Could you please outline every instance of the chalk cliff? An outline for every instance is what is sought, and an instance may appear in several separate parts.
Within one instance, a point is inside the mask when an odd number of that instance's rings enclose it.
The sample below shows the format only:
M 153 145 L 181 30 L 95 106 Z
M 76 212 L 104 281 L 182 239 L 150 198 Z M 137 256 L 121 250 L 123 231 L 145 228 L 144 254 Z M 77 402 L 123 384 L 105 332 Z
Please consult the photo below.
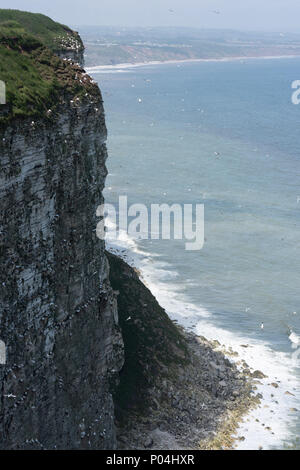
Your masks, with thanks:
M 8 114 L 1 118 L 0 144 L 0 339 L 6 343 L 7 357 L 6 365 L 0 365 L 0 448 L 112 448 L 116 447 L 113 403 L 110 391 L 110 382 L 123 365 L 123 344 L 118 324 L 116 298 L 108 279 L 108 263 L 104 253 L 104 242 L 96 238 L 96 207 L 103 202 L 102 192 L 106 175 L 106 130 L 101 92 L 80 67 L 57 58 L 48 49 L 32 38 L 29 47 L 22 32 L 15 42 L 17 48 L 9 50 L 17 67 L 18 60 L 27 60 L 28 66 L 37 71 L 37 84 L 48 83 L 52 72 L 61 83 L 38 104 L 39 96 L 32 91 L 32 102 L 22 102 L 21 90 L 14 91 L 13 84 L 7 83 L 9 96 L 13 105 Z M 1 43 L 3 56 L 10 38 L 8 33 Z

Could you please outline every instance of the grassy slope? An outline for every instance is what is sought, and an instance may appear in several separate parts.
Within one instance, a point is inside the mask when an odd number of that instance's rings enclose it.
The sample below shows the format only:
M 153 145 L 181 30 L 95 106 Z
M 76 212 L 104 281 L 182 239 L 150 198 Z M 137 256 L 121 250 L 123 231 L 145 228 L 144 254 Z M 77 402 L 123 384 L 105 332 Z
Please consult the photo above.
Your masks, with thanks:
M 17 22 L 29 33 L 33 35 L 49 48 L 56 50 L 74 48 L 78 47 L 79 49 L 83 50 L 83 44 L 77 32 L 72 31 L 69 27 L 58 23 L 46 16 L 41 14 L 25 12 L 24 11 L 5 9 L 0 9 L 0 24 L 6 22 L 10 22 L 12 21 Z
M 56 106 L 62 102 L 66 97 L 83 99 L 86 95 L 99 95 L 98 87 L 92 84 L 91 79 L 83 75 L 84 71 L 79 67 L 61 59 L 42 43 L 39 36 L 32 35 L 32 27 L 27 31 L 25 24 L 21 25 L 15 21 L 10 20 L 0 23 L 0 79 L 6 84 L 6 101 L 10 108 L 9 116 L 0 116 L 0 122 L 4 123 L 11 118 L 25 116 L 38 117 L 42 115 L 47 116 L 48 108 L 54 111 Z M 0 18 L 4 18 L 1 10 Z M 42 15 L 37 15 L 37 20 Z
M 113 289 L 119 291 L 118 300 L 119 323 L 121 327 L 125 348 L 125 364 L 120 375 L 120 384 L 115 393 L 116 410 L 118 419 L 126 419 L 126 412 L 133 408 L 143 410 L 148 407 L 147 398 L 154 382 L 170 375 L 173 369 L 172 365 L 176 368 L 180 366 L 185 367 L 189 359 L 185 339 L 179 330 L 169 318 L 164 310 L 158 303 L 147 287 L 143 284 L 133 269 L 115 255 L 107 253 L 110 266 L 110 279 Z

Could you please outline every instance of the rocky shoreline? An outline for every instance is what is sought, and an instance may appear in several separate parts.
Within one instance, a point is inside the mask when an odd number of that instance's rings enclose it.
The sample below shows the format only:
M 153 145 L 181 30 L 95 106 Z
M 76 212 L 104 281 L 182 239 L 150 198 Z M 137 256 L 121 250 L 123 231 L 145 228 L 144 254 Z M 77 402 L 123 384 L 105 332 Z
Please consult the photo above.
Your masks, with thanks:
M 197 449 L 232 449 L 237 438 L 235 434 L 242 419 L 251 410 L 259 405 L 262 396 L 256 392 L 257 379 L 265 377 L 261 371 L 250 372 L 249 366 L 243 360 L 236 364 L 236 354 L 233 350 L 226 351 L 218 341 L 209 341 L 203 337 L 187 331 L 170 319 L 141 280 L 138 271 L 114 255 L 108 254 L 112 272 L 110 281 L 114 289 L 118 288 L 118 304 L 119 318 L 125 346 L 125 365 L 128 339 L 131 334 L 130 352 L 134 349 L 134 358 L 126 358 L 130 368 L 145 370 L 146 379 L 138 387 L 138 394 L 133 391 L 133 379 L 129 377 L 129 372 L 120 371 L 122 394 L 127 394 L 126 405 L 120 413 L 120 398 L 114 398 L 117 411 L 117 440 L 119 449 L 143 449 L 166 450 Z M 161 331 L 151 329 L 155 318 L 159 318 L 162 330 L 169 329 L 176 339 L 171 336 L 159 338 Z M 144 343 L 147 337 L 153 338 L 151 345 L 147 348 Z M 174 349 L 180 340 L 182 349 L 174 354 Z M 161 357 L 157 356 L 163 347 L 167 348 Z M 138 404 L 140 394 L 142 398 L 144 406 Z M 152 369 L 147 373 L 150 360 Z M 234 356 L 234 362 L 229 356 Z M 163 359 L 167 355 L 168 361 Z
M 262 397 L 255 392 L 255 378 L 261 375 L 261 371 L 256 371 L 250 376 L 244 372 L 245 366 L 240 369 L 233 363 L 226 358 L 223 352 L 218 350 L 219 345 L 188 332 L 181 330 L 186 339 L 191 354 L 192 362 L 185 368 L 177 371 L 173 370 L 171 380 L 159 381 L 152 391 L 153 395 L 162 397 L 147 416 L 142 416 L 137 413 L 132 415 L 128 426 L 119 427 L 117 437 L 120 449 L 141 449 L 150 448 L 156 450 L 182 450 L 186 449 L 201 450 L 218 450 L 233 449 L 237 437 L 235 435 L 240 422 L 249 411 L 259 405 Z

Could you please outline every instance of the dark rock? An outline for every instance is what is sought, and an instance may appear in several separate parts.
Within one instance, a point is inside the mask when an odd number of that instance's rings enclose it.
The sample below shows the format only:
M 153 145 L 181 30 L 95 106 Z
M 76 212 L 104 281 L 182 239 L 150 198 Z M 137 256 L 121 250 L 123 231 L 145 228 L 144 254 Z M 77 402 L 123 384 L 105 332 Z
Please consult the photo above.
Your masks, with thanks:
M 96 209 L 103 201 L 102 192 L 107 171 L 105 165 L 107 154 L 105 143 L 106 131 L 101 94 L 95 84 L 94 102 L 88 99 L 75 105 L 70 104 L 71 97 L 49 118 L 37 118 L 33 127 L 32 118 L 19 118 L 0 128 L 0 202 L 1 208 L 0 231 L 0 332 L 7 349 L 7 364 L 0 366 L 1 397 L 0 402 L 0 449 L 49 449 L 88 448 L 111 449 L 116 447 L 113 402 L 110 389 L 123 365 L 123 344 L 119 329 L 116 300 L 108 279 L 108 265 L 104 250 L 104 242 L 96 238 L 95 229 L 97 224 Z M 10 391 L 17 397 L 17 401 L 7 397 Z
M 144 442 L 144 447 L 147 448 L 151 448 L 153 444 L 153 439 L 151 437 L 147 437 L 145 441 Z
M 276 383 L 271 383 L 270 385 L 274 388 L 278 388 L 280 386 Z
M 267 376 L 260 371 L 259 370 L 255 370 L 251 375 L 253 378 L 260 379 L 267 378 Z

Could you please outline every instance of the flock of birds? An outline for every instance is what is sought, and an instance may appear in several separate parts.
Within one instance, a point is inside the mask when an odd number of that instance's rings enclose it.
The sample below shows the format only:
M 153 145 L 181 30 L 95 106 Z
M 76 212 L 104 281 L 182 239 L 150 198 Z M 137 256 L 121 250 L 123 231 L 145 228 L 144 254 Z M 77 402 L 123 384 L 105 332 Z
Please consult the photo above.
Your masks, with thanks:
M 222 12 L 219 10 L 213 10 L 212 13 L 216 14 L 220 14 Z M 175 10 L 170 8 L 169 9 L 168 11 L 171 13 L 175 13 Z M 214 152 L 215 156 L 220 157 L 220 152 Z M 260 329 L 263 330 L 264 328 L 264 323 L 262 322 L 260 326 Z M 132 320 L 131 319 L 131 317 L 129 317 L 125 320 L 128 321 Z M 141 104 L 142 100 L 141 98 L 140 98 L 138 100 Z M 291 339 L 292 334 L 290 334 L 289 338 Z M 285 35 L 281 33 L 280 35 L 283 36 Z M 300 341 L 298 340 L 299 341 L 299 345 L 300 345 Z M 291 341 L 294 342 L 295 344 L 295 341 Z

